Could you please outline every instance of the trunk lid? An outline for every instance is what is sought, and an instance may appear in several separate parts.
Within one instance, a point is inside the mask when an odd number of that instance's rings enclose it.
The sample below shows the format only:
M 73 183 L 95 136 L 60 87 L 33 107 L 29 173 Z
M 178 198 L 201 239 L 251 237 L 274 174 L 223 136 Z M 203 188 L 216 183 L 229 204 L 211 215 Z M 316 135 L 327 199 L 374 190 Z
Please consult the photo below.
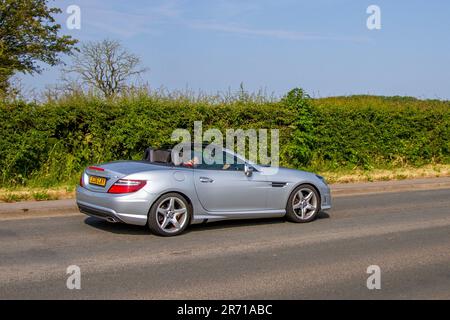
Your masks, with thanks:
M 91 191 L 105 193 L 107 193 L 111 186 L 120 179 L 135 173 L 156 170 L 164 169 L 163 166 L 156 165 L 143 161 L 115 161 L 87 167 L 83 173 L 82 177 L 83 187 Z

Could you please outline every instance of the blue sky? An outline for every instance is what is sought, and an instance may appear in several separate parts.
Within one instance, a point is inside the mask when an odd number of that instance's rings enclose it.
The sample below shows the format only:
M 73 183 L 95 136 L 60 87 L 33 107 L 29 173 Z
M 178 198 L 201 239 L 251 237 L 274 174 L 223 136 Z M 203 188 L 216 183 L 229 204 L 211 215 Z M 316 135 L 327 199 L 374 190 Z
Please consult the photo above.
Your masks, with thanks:
M 308 1 L 294 0 L 176 0 L 158 1 L 78 0 L 62 1 L 53 2 L 64 10 L 73 3 L 81 8 L 81 30 L 68 30 L 65 25 L 66 13 L 58 17 L 63 26 L 63 32 L 71 35 L 83 42 L 107 38 L 120 40 L 129 50 L 139 55 L 150 71 L 142 78 L 155 88 L 163 86 L 169 89 L 189 89 L 212 93 L 229 89 L 236 90 L 242 81 L 249 91 L 261 89 L 280 95 L 297 86 L 304 87 L 313 97 L 356 94 L 405 95 L 427 98 L 450 99 L 450 1 L 440 0 L 425 1 L 415 0 L 312 0 Z M 41 75 L 22 77 L 26 88 L 41 88 L 58 81 L 60 70 L 56 67 L 48 69 Z M 367 7 L 373 3 L 381 8 L 382 30 L 367 30 Z

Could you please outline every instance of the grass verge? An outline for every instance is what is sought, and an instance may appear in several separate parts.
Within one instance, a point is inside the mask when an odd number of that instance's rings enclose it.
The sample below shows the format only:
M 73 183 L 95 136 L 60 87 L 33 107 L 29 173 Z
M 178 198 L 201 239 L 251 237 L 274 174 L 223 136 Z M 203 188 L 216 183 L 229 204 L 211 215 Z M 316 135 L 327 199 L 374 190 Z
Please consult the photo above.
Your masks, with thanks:
M 359 169 L 343 169 L 318 172 L 325 177 L 328 183 L 341 183 L 364 182 L 398 180 L 420 178 L 445 177 L 450 175 L 450 164 L 432 164 L 419 167 L 407 167 L 365 170 Z M 0 188 L 0 202 L 15 202 L 28 200 L 43 201 L 47 200 L 68 199 L 75 197 L 75 184 L 66 185 L 48 188 L 36 187 L 28 187 Z
M 14 202 L 31 200 L 40 201 L 66 199 L 75 198 L 75 186 L 60 186 L 58 187 L 46 188 L 32 187 L 0 188 L 0 202 L 6 202 L 10 203 Z
M 366 182 L 383 181 L 396 180 L 411 179 L 424 178 L 443 177 L 450 176 L 450 164 L 431 164 L 418 167 L 411 167 L 407 166 L 396 168 L 381 168 L 368 170 L 356 169 L 347 169 L 328 171 L 322 171 L 320 174 L 324 176 L 328 183 L 343 183 Z

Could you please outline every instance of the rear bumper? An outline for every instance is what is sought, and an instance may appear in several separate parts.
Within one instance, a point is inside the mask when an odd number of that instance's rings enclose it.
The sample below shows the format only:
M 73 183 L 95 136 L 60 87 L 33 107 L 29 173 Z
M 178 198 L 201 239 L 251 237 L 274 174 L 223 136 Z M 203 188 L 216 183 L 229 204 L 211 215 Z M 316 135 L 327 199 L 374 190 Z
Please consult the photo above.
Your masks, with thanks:
M 119 218 L 116 213 L 111 210 L 104 208 L 81 202 L 77 202 L 78 207 L 81 213 L 108 221 L 113 223 L 118 222 L 124 222 L 119 219 Z
M 143 190 L 133 193 L 124 195 L 104 193 L 90 191 L 85 188 L 77 186 L 76 194 L 77 206 L 82 213 L 112 222 L 123 222 L 128 224 L 141 225 L 145 225 L 147 222 L 147 218 L 150 207 L 153 202 L 154 196 Z

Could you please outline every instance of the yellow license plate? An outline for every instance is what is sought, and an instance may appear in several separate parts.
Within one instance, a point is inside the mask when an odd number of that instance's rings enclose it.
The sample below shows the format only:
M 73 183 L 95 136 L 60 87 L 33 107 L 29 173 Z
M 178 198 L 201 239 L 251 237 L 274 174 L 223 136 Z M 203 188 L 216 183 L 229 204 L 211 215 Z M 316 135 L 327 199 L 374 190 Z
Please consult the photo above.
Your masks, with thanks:
M 103 177 L 93 176 L 89 176 L 89 184 L 96 185 L 100 186 L 105 187 L 107 179 Z

